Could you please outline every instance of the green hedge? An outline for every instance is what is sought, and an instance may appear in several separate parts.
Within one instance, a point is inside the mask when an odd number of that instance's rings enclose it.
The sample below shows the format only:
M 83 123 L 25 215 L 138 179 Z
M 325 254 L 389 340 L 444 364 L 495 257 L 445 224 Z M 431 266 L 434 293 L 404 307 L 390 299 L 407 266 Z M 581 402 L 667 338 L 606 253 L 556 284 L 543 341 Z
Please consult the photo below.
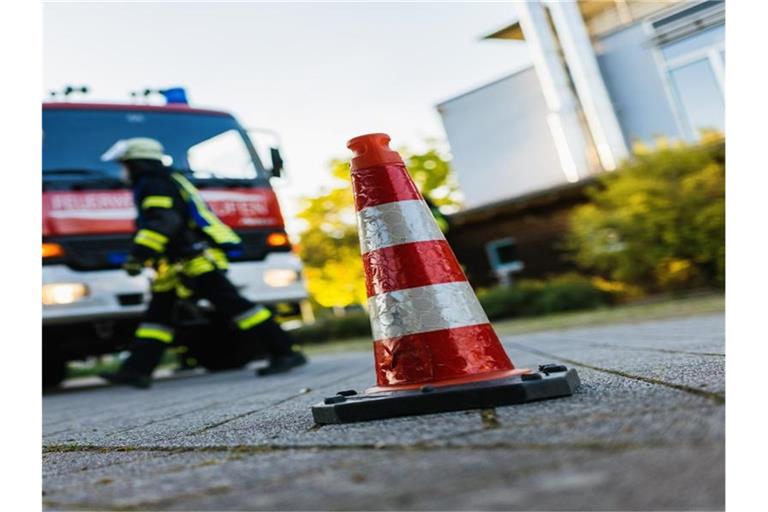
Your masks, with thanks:
M 490 320 L 537 315 L 559 312 L 594 308 L 610 304 L 613 298 L 610 294 L 597 288 L 590 278 L 573 274 L 566 274 L 543 281 L 537 280 L 523 280 L 513 286 L 505 287 L 500 286 L 478 292 L 478 298 Z M 355 313 L 340 317 L 328 318 L 292 331 L 300 344 L 313 344 L 354 337 L 369 337 L 371 333 L 369 318 L 366 313 Z
M 571 274 L 567 274 L 543 281 L 537 280 L 523 280 L 513 286 L 505 287 L 501 286 L 478 292 L 478 297 L 489 318 L 493 320 L 497 319 L 539 315 L 551 313 L 584 309 L 590 309 L 610 304 L 613 297 L 608 293 L 601 290 L 587 277 Z
M 636 155 L 614 172 L 601 175 L 599 185 L 588 192 L 590 201 L 573 210 L 565 243 L 575 263 L 586 272 L 599 274 L 611 280 L 638 287 L 651 293 L 680 291 L 711 287 L 723 289 L 725 281 L 725 143 L 719 135 L 710 133 L 700 145 L 666 145 L 655 151 Z

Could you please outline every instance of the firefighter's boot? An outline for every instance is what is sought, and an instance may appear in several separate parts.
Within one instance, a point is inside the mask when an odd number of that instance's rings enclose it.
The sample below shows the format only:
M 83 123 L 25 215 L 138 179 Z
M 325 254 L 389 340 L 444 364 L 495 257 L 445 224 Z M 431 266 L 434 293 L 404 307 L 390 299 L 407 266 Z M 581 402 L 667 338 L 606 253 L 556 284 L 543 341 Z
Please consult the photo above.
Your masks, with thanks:
M 256 374 L 260 376 L 266 376 L 286 372 L 292 369 L 303 365 L 307 363 L 307 358 L 299 351 L 294 346 L 294 339 L 289 333 L 282 329 L 278 323 L 271 316 L 258 324 L 252 327 L 250 331 L 256 340 L 264 345 L 269 354 L 268 358 L 269 362 L 268 366 L 257 370 Z
M 126 385 L 141 389 L 147 389 L 151 387 L 152 381 L 150 376 L 139 374 L 133 374 L 119 369 L 117 372 L 111 373 L 108 372 L 100 373 L 99 376 L 114 385 Z
M 165 350 L 165 346 L 161 341 L 146 339 L 137 339 L 131 351 L 130 355 L 123 363 L 118 371 L 114 373 L 102 373 L 100 376 L 111 383 L 121 385 L 128 385 L 142 389 L 146 389 L 150 387 L 152 383 L 152 373 L 160 361 Z
M 256 374 L 259 376 L 267 376 L 286 372 L 294 368 L 305 365 L 308 361 L 305 355 L 299 351 L 293 351 L 293 353 L 270 356 L 268 366 L 257 369 Z
M 284 372 L 307 363 L 307 358 L 293 347 L 294 343 L 293 337 L 287 332 L 283 330 L 275 320 L 271 311 L 262 305 L 256 305 L 233 318 L 234 322 L 240 330 L 244 332 L 257 344 L 262 345 L 268 354 L 269 365 L 256 371 L 256 375 L 269 375 Z

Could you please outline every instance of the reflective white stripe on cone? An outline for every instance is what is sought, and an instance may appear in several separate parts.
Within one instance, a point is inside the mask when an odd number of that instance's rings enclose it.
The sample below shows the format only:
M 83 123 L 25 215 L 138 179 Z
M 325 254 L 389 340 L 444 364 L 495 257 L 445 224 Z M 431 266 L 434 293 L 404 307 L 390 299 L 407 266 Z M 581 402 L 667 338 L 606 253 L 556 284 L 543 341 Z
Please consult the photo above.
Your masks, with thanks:
M 426 204 L 423 200 L 407 200 L 368 207 L 358 212 L 358 226 L 362 254 L 379 249 L 405 243 L 435 240 L 444 240 L 444 236 L 436 224 L 433 217 Z
M 374 341 L 433 331 L 489 323 L 488 319 L 468 282 L 464 281 L 425 286 L 383 293 L 368 299 Z

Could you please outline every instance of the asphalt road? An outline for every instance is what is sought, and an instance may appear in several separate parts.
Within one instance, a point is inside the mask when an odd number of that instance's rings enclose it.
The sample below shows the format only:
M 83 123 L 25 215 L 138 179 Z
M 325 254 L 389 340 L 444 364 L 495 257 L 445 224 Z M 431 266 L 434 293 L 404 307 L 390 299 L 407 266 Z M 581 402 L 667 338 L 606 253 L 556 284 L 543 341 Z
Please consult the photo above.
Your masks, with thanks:
M 724 320 L 721 314 L 680 319 L 547 332 L 506 337 L 504 343 L 517 367 L 556 362 L 577 368 L 583 383 L 574 397 L 509 407 L 322 427 L 313 424 L 309 406 L 342 389 L 363 389 L 373 383 L 371 353 L 317 356 L 308 367 L 284 376 L 256 379 L 250 370 L 163 380 L 150 391 L 101 387 L 70 390 L 44 396 L 43 503 L 48 510 L 224 510 L 365 509 L 722 510 L 724 506 Z

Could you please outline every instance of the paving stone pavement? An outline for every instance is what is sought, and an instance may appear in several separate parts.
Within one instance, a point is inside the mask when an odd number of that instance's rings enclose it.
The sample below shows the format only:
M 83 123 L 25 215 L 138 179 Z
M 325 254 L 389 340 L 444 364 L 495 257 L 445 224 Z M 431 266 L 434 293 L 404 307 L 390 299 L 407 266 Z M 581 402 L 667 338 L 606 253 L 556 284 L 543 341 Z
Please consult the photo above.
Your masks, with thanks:
M 342 389 L 363 389 L 373 383 L 372 354 L 364 352 L 316 356 L 308 367 L 282 376 L 255 379 L 251 370 L 164 379 L 148 391 L 99 386 L 65 390 L 43 396 L 43 505 L 48 510 L 356 510 L 395 509 L 434 510 L 724 510 L 725 433 L 724 318 L 721 314 L 668 320 L 543 332 L 503 337 L 508 353 L 519 368 L 554 362 L 577 368 L 583 384 L 573 397 L 481 411 L 469 411 L 322 427 L 313 424 L 309 406 Z

